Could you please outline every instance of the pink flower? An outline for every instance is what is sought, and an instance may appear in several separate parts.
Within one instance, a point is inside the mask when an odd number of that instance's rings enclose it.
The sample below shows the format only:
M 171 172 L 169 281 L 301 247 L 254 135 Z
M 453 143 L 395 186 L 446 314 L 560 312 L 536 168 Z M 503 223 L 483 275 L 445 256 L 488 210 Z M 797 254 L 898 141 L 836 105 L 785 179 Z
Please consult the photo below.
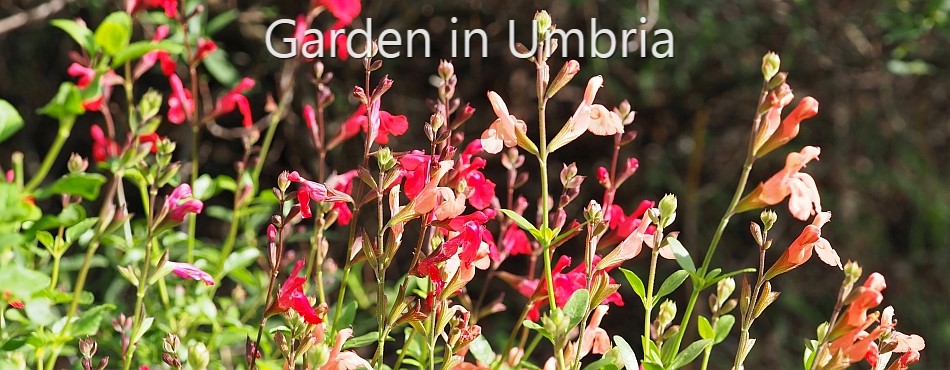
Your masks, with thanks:
M 232 112 L 236 106 L 243 117 L 242 123 L 245 128 L 250 128 L 253 124 L 249 103 L 247 98 L 243 94 L 255 85 L 255 81 L 249 78 L 244 78 L 230 91 L 218 100 L 213 114 L 217 116 Z
M 496 184 L 487 178 L 480 170 L 486 166 L 486 159 L 474 156 L 484 151 L 479 140 L 473 140 L 466 148 L 461 155 L 459 161 L 459 169 L 451 181 L 449 181 L 449 186 L 457 186 L 461 180 L 465 179 L 466 193 L 470 204 L 474 207 L 481 210 L 490 207 L 495 195 L 495 190 Z
M 807 146 L 799 152 L 788 153 L 785 168 L 774 175 L 767 182 L 762 183 L 741 201 L 737 207 L 736 213 L 777 204 L 789 196 L 789 211 L 796 218 L 803 221 L 821 211 L 820 197 L 815 181 L 810 175 L 800 172 L 809 161 L 817 159 L 821 148 L 811 146 Z
M 582 358 L 590 353 L 599 354 L 603 354 L 611 349 L 610 338 L 607 332 L 600 326 L 603 316 L 605 316 L 609 308 L 609 305 L 599 305 L 591 315 L 589 323 L 585 329 L 583 341 L 580 345 L 579 358 Z
M 603 84 L 603 76 L 594 76 L 588 82 L 583 99 L 568 122 L 551 141 L 549 150 L 553 151 L 575 140 L 586 131 L 601 136 L 613 135 L 624 131 L 623 125 L 618 114 L 608 110 L 601 104 L 592 104 L 597 92 Z
M 68 67 L 67 72 L 71 77 L 78 78 L 77 85 L 80 89 L 86 88 L 93 80 L 96 75 L 95 70 L 91 69 L 93 68 L 86 67 L 74 62 Z
M 587 278 L 584 265 L 580 264 L 571 271 L 564 273 L 563 270 L 571 264 L 571 258 L 567 256 L 561 256 L 557 262 L 552 268 L 552 280 L 554 288 L 555 303 L 562 309 L 573 293 L 577 290 L 585 288 Z M 540 316 L 539 307 L 547 302 L 547 285 L 542 277 L 541 279 L 515 279 L 515 287 L 521 294 L 534 300 L 534 304 L 527 317 L 533 321 L 537 321 Z M 606 297 L 602 304 L 612 303 L 618 306 L 625 305 L 619 292 L 615 292 Z M 595 256 L 592 261 L 595 266 L 601 261 L 600 256 Z M 611 276 L 608 283 L 613 284 L 616 283 Z
M 413 200 L 422 190 L 426 185 L 429 175 L 428 169 L 430 163 L 433 159 L 431 155 L 427 155 L 417 149 L 399 158 L 399 164 L 404 172 L 405 178 L 404 191 L 408 199 Z
M 90 134 L 93 140 L 92 151 L 92 158 L 94 162 L 102 162 L 108 160 L 109 158 L 117 156 L 121 149 L 117 143 L 107 138 L 100 126 L 95 124 L 90 127 Z
M 138 77 L 142 75 L 157 62 L 160 62 L 160 67 L 163 74 L 167 76 L 174 74 L 177 65 L 175 61 L 171 59 L 170 54 L 164 50 L 156 50 L 150 52 L 143 56 L 135 67 L 134 76 Z M 170 29 L 168 25 L 160 25 L 155 31 L 152 42 L 155 43 L 164 39 L 168 36 Z
M 305 277 L 298 276 L 305 263 L 305 260 L 298 260 L 292 272 L 285 282 L 281 285 L 276 300 L 267 311 L 267 316 L 279 313 L 283 313 L 292 309 L 302 316 L 308 323 L 316 325 L 322 322 L 322 321 L 310 302 L 309 298 L 305 295 L 303 287 L 307 280 Z
M 775 149 L 783 146 L 798 135 L 800 128 L 800 123 L 804 120 L 815 116 L 818 112 L 819 104 L 817 100 L 809 96 L 801 100 L 792 112 L 782 120 L 780 125 L 777 129 L 757 151 L 756 156 L 761 157 Z
M 423 277 L 429 277 L 436 285 L 436 293 L 440 295 L 451 277 L 444 269 L 440 269 L 437 265 L 457 256 L 459 264 L 457 269 L 470 269 L 479 259 L 479 252 L 482 242 L 482 230 L 484 226 L 471 221 L 466 223 L 458 234 L 444 242 L 431 254 L 420 261 L 413 271 L 416 276 Z
M 327 10 L 345 26 L 350 24 L 359 14 L 361 11 L 361 2 L 358 0 L 313 0 L 310 8 L 321 6 L 325 6 Z
M 190 213 L 197 214 L 201 213 L 204 204 L 199 200 L 193 198 L 192 190 L 189 184 L 185 183 L 175 188 L 171 194 L 166 199 L 166 208 L 172 220 L 178 222 L 183 222 L 185 217 Z
M 507 106 L 501 97 L 493 91 L 488 91 L 488 97 L 492 105 L 493 110 L 498 118 L 481 134 L 481 145 L 488 153 L 497 154 L 504 147 L 513 147 L 518 145 L 518 136 L 517 131 L 520 131 L 523 135 L 527 128 L 525 122 L 517 118 L 509 113 Z
M 126 10 L 130 15 L 139 11 L 156 8 L 163 8 L 166 16 L 170 18 L 176 18 L 178 14 L 178 4 L 177 0 L 128 0 L 126 6 Z
M 378 120 L 379 126 L 378 131 L 374 139 L 376 143 L 383 145 L 387 144 L 389 140 L 389 135 L 398 136 L 402 135 L 408 130 L 408 121 L 405 115 L 393 115 L 386 111 L 380 110 Z M 361 104 L 353 114 L 344 122 L 341 134 L 346 139 L 353 137 L 361 130 L 367 133 L 371 133 L 366 114 L 366 106 Z
M 202 281 L 206 285 L 211 286 L 215 285 L 215 282 L 210 274 L 188 263 L 172 262 L 170 261 L 165 263 L 172 271 L 176 275 L 182 278 Z
M 175 124 L 180 124 L 184 123 L 187 117 L 194 113 L 195 107 L 195 103 L 190 90 L 184 88 L 182 81 L 176 74 L 169 75 L 169 82 L 172 92 L 168 99 L 169 110 L 168 111 L 168 117 L 169 121 Z
M 194 60 L 199 61 L 203 60 L 209 55 L 214 52 L 217 48 L 216 44 L 211 40 L 200 38 L 197 43 L 197 48 Z
M 624 262 L 637 256 L 640 252 L 647 236 L 653 234 L 648 234 L 648 228 L 651 223 L 648 215 L 644 214 L 637 225 L 635 230 L 631 231 L 628 236 L 624 239 L 596 265 L 596 269 L 605 271 L 614 267 L 618 266 Z M 669 247 L 663 247 L 659 252 L 662 257 L 669 259 L 673 259 L 674 257 Z
M 321 202 L 327 200 L 327 187 L 323 184 L 314 182 L 301 177 L 297 171 L 294 171 L 289 174 L 288 179 L 301 185 L 297 193 L 301 216 L 304 218 L 312 217 L 312 212 L 310 206 L 310 200 Z

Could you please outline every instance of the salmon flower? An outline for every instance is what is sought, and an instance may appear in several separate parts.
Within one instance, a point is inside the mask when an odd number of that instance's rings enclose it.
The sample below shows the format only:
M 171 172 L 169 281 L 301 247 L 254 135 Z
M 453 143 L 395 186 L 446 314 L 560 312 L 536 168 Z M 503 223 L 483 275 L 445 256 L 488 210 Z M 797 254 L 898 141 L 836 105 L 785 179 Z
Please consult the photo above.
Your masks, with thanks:
M 755 134 L 755 140 L 753 150 L 754 153 L 758 153 L 763 144 L 774 134 L 781 124 L 781 114 L 783 109 L 793 101 L 794 95 L 790 87 L 787 83 L 782 83 L 781 85 L 770 91 L 766 98 L 766 102 L 770 104 L 770 108 L 768 109 L 763 117 L 758 129 Z
M 785 167 L 742 199 L 737 206 L 736 213 L 773 205 L 780 203 L 789 196 L 789 211 L 796 218 L 803 221 L 821 211 L 820 197 L 815 181 L 810 175 L 800 172 L 808 162 L 817 159 L 821 148 L 806 145 L 800 152 L 789 153 L 786 159 Z
M 830 265 L 841 267 L 840 259 L 828 241 L 821 237 L 821 227 L 831 219 L 831 212 L 822 212 L 815 217 L 812 224 L 806 226 L 803 231 L 775 263 L 766 273 L 765 278 L 767 280 L 798 267 L 806 262 L 812 256 L 813 252 L 817 252 L 821 260 Z
M 372 365 L 353 351 L 342 351 L 343 344 L 353 335 L 353 329 L 346 328 L 339 331 L 336 336 L 333 347 L 330 352 L 328 361 L 319 368 L 322 370 L 344 370 L 367 369 L 371 369 Z
M 613 135 L 624 131 L 622 122 L 618 114 L 608 110 L 601 104 L 592 104 L 597 92 L 603 84 L 603 77 L 598 75 L 591 78 L 588 82 L 583 99 L 572 116 L 551 142 L 548 148 L 551 152 L 573 141 L 586 131 L 601 136 Z
M 519 144 L 519 131 L 523 137 L 527 129 L 525 122 L 517 118 L 509 113 L 507 105 L 499 95 L 493 91 L 488 91 L 488 97 L 490 102 L 495 113 L 498 118 L 481 134 L 481 144 L 483 149 L 488 153 L 497 154 L 505 147 L 511 148 Z
M 781 123 L 777 129 L 760 148 L 756 151 L 756 155 L 760 157 L 784 145 L 797 136 L 800 129 L 800 123 L 804 120 L 814 117 L 818 112 L 819 104 L 817 100 L 812 97 L 808 96 L 801 100 L 795 108 Z

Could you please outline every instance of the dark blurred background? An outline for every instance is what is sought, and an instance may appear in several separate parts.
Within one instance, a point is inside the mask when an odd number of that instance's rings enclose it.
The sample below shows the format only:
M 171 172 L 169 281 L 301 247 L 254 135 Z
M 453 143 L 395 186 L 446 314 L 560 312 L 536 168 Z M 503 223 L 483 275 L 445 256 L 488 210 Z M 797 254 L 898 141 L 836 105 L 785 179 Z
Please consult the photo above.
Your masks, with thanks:
M 701 256 L 736 184 L 760 84 L 760 57 L 769 49 L 779 53 L 797 99 L 811 94 L 821 103 L 819 116 L 803 123 L 801 134 L 792 143 L 757 163 L 751 182 L 762 181 L 783 166 L 785 153 L 811 144 L 822 147 L 821 159 L 806 169 L 818 182 L 824 207 L 835 215 L 822 232 L 844 259 L 860 260 L 866 274 L 877 270 L 887 277 L 884 306 L 894 305 L 902 332 L 924 335 L 928 345 L 918 369 L 945 369 L 950 357 L 944 350 L 950 342 L 950 247 L 950 109 L 948 105 L 950 62 L 950 2 L 943 0 L 846 1 L 828 2 L 741 0 L 717 2 L 575 1 L 470 1 L 367 2 L 359 18 L 372 17 L 374 29 L 428 29 L 432 37 L 432 56 L 384 60 L 383 71 L 396 80 L 383 109 L 409 116 L 411 132 L 391 143 L 396 150 L 408 150 L 423 139 L 421 124 L 429 117 L 423 101 L 437 94 L 428 82 L 441 58 L 449 58 L 448 29 L 485 29 L 490 38 L 488 58 L 453 59 L 460 81 L 457 95 L 479 109 L 464 130 L 475 139 L 493 118 L 485 97 L 487 89 L 499 91 L 517 116 L 534 123 L 533 66 L 508 52 L 508 19 L 517 20 L 519 40 L 525 40 L 528 22 L 537 9 L 548 9 L 559 28 L 577 28 L 589 33 L 589 18 L 598 18 L 598 27 L 615 30 L 640 27 L 639 18 L 654 12 L 658 18 L 654 27 L 668 29 L 674 36 L 674 57 L 659 59 L 635 55 L 605 59 L 578 58 L 583 72 L 550 105 L 551 126 L 564 121 L 579 101 L 587 77 L 603 73 L 606 83 L 597 100 L 610 107 L 627 98 L 635 109 L 638 139 L 621 154 L 640 159 L 640 172 L 622 188 L 618 198 L 629 211 L 641 199 L 657 199 L 669 191 L 680 196 L 678 227 L 689 251 Z M 41 18 L 0 34 L 0 97 L 14 103 L 29 124 L 0 149 L 0 161 L 6 168 L 12 151 L 25 152 L 28 172 L 36 169 L 55 133 L 55 122 L 34 112 L 52 97 L 69 64 L 68 53 L 78 48 L 65 34 Z M 774 282 L 782 297 L 751 330 L 758 341 L 746 368 L 795 368 L 801 361 L 803 340 L 815 337 L 815 327 L 831 313 L 841 274 L 817 261 L 813 261 Z M 212 1 L 206 3 L 211 18 L 223 14 L 234 19 L 212 35 L 223 51 L 208 82 L 213 87 L 225 86 L 246 74 L 260 82 L 250 94 L 257 118 L 261 115 L 265 95 L 275 90 L 274 78 L 282 62 L 268 54 L 262 42 L 265 27 L 278 17 L 291 18 L 306 8 L 307 2 Z M 315 156 L 297 117 L 291 116 L 284 125 L 264 174 L 265 184 L 285 168 L 312 169 Z M 757 254 L 746 227 L 759 213 L 734 216 L 714 263 L 731 269 L 754 265 Z M 331 132 L 356 107 L 348 92 L 362 77 L 360 62 L 328 60 L 338 100 L 330 110 Z M 593 176 L 596 166 L 608 164 L 610 139 L 590 136 L 557 152 L 551 161 L 577 161 L 583 175 Z M 94 26 L 109 12 L 125 7 L 121 1 L 60 0 L 50 18 L 81 17 Z M 230 174 L 241 145 L 234 140 L 210 139 L 201 147 L 203 171 Z M 605 322 L 609 332 L 633 338 L 642 330 L 635 317 L 643 315 L 628 287 L 624 288 L 627 306 L 612 309 Z M 88 126 L 99 118 L 88 114 L 77 126 L 55 170 L 64 171 L 68 152 L 89 153 Z M 784 204 L 775 207 L 781 218 L 773 234 L 778 248 L 785 248 L 805 224 L 791 219 Z M 43 1 L 0 0 L 0 19 L 39 6 Z M 734 338 L 722 344 L 712 357 L 712 369 L 728 369 L 735 346 Z M 354 167 L 355 143 L 330 156 L 330 166 L 343 170 Z M 300 78 L 293 110 L 313 100 L 312 86 Z M 166 125 L 159 132 L 188 143 L 188 128 Z M 591 177 L 584 187 L 586 197 L 600 199 L 602 191 Z M 144 81 L 164 90 L 167 85 L 156 71 Z M 502 183 L 502 167 L 493 159 L 488 167 Z M 637 272 L 646 271 L 643 256 L 627 266 Z M 531 199 L 537 196 L 537 184 L 531 183 L 522 190 Z M 555 72 L 565 60 L 558 55 L 551 60 Z M 492 330 L 488 319 L 486 335 L 506 335 Z M 526 168 L 536 172 L 536 163 L 528 160 Z M 688 289 L 681 289 L 678 298 L 685 300 Z M 448 23 L 451 16 L 459 17 L 458 25 Z M 221 125 L 239 126 L 236 118 Z M 208 230 L 210 238 L 223 231 Z

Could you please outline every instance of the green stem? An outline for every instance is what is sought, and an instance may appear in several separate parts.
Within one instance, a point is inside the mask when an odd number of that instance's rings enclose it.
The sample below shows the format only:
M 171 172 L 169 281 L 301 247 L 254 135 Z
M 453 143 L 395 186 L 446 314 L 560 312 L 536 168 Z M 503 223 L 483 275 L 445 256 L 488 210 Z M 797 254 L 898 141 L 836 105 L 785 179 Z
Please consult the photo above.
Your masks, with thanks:
M 655 283 L 656 267 L 658 260 L 659 252 L 659 248 L 653 248 L 651 254 L 651 260 L 650 264 L 646 294 L 646 302 L 645 307 L 643 336 L 647 340 L 651 340 L 651 321 L 652 309 L 657 302 L 653 302 L 653 295 Z M 662 232 L 659 228 L 656 233 L 660 233 Z
M 140 330 L 145 316 L 143 301 L 147 290 L 151 265 L 152 252 L 154 240 L 155 216 L 151 211 L 148 215 L 148 222 L 145 251 L 145 255 L 142 268 L 142 273 L 139 279 L 137 286 L 136 300 L 133 319 L 133 334 Z M 130 370 L 135 350 L 137 346 L 137 342 L 130 342 L 124 361 L 124 370 Z M 149 210 L 154 210 L 157 193 L 157 189 L 153 185 L 149 191 Z
M 53 262 L 52 275 L 50 284 L 49 288 L 51 291 L 55 289 L 58 280 L 60 267 L 60 263 L 62 255 L 60 254 L 53 254 Z
M 61 119 L 60 120 L 56 138 L 48 150 L 40 168 L 33 177 L 27 184 L 25 188 L 25 192 L 32 192 L 45 179 L 58 156 L 65 142 L 70 135 L 73 126 L 75 122 L 75 116 L 68 116 Z
M 192 128 L 193 138 L 191 154 L 191 173 L 190 177 L 191 187 L 194 189 L 198 176 L 199 168 L 199 161 L 200 129 L 199 125 L 193 125 Z M 196 242 L 195 238 L 196 234 L 197 223 L 196 216 L 194 215 L 189 216 L 188 225 L 187 262 L 190 263 L 194 263 L 194 250 Z

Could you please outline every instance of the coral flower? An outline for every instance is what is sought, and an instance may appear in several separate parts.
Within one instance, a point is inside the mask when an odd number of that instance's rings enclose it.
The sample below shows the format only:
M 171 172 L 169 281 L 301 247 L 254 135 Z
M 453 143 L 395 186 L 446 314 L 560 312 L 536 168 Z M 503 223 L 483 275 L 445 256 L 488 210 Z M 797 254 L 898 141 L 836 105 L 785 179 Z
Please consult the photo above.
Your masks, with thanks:
M 485 151 L 496 155 L 504 147 L 513 147 L 518 145 L 518 130 L 523 135 L 527 128 L 525 122 L 517 118 L 509 113 L 507 105 L 499 95 L 493 91 L 488 91 L 488 97 L 492 105 L 493 110 L 498 118 L 490 125 L 489 129 L 485 130 L 481 136 L 481 144 Z
M 311 200 L 320 202 L 327 200 L 327 187 L 323 184 L 314 182 L 306 179 L 299 175 L 298 171 L 293 171 L 288 176 L 288 180 L 299 183 L 301 186 L 297 193 L 301 216 L 304 218 L 312 217 L 312 211 L 310 205 Z
M 276 301 L 271 306 L 267 311 L 268 316 L 279 313 L 284 313 L 291 309 L 298 313 L 310 324 L 318 324 L 323 322 L 311 304 L 309 298 L 305 295 L 303 287 L 307 279 L 298 275 L 306 261 L 298 259 L 292 272 L 285 282 L 280 287 Z
M 786 159 L 785 167 L 765 182 L 761 184 L 742 200 L 737 207 L 736 213 L 777 204 L 789 197 L 789 211 L 796 218 L 803 221 L 809 217 L 821 211 L 820 198 L 815 181 L 810 175 L 800 172 L 808 162 L 817 159 L 821 148 L 806 145 L 800 152 L 789 153 Z
M 568 122 L 558 133 L 549 145 L 549 150 L 553 151 L 573 141 L 586 131 L 601 136 L 613 135 L 624 131 L 623 125 L 618 114 L 608 110 L 602 105 L 592 103 L 604 80 L 602 76 L 594 76 L 588 82 L 583 99 Z
M 817 100 L 812 97 L 808 96 L 801 100 L 795 108 L 781 123 L 775 132 L 768 139 L 756 152 L 757 157 L 761 157 L 775 149 L 783 146 L 798 135 L 800 128 L 800 123 L 804 120 L 814 117 L 818 112 L 819 104 Z
M 328 361 L 319 369 L 323 370 L 344 370 L 367 369 L 372 369 L 372 365 L 353 351 L 342 351 L 343 344 L 353 335 L 353 329 L 346 328 L 341 330 L 337 333 L 333 347 L 330 352 Z
M 813 252 L 818 252 L 820 259 L 829 265 L 841 267 L 840 259 L 837 254 L 826 239 L 821 238 L 821 227 L 831 219 L 831 212 L 822 212 L 815 217 L 812 224 L 806 226 L 803 231 L 768 271 L 765 276 L 766 280 L 793 269 L 803 264 L 812 256 Z

